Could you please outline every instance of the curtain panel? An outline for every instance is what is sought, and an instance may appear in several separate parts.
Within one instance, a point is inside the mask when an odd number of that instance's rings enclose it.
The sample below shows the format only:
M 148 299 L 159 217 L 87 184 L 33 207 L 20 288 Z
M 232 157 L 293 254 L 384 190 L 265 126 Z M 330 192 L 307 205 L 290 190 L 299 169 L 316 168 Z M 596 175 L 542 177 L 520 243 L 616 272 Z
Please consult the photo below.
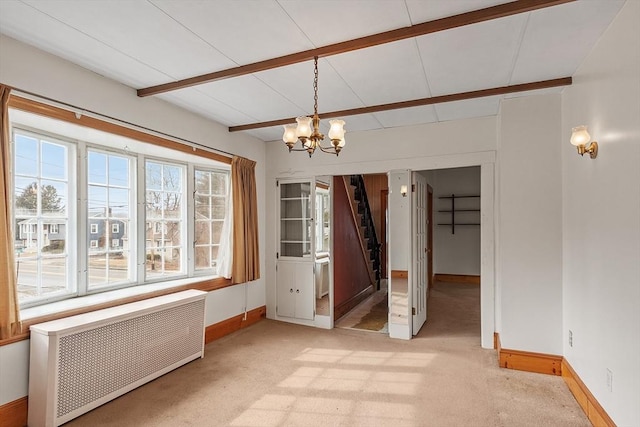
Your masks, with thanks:
M 19 307 L 17 293 L 17 281 L 15 269 L 15 260 L 14 245 L 15 237 L 12 231 L 11 198 L 10 184 L 11 180 L 11 165 L 8 104 L 11 88 L 0 84 L 0 193 L 0 318 L 0 340 L 8 339 L 21 332 L 21 328 L 19 316 Z
M 258 230 L 258 214 L 255 172 L 256 162 L 242 157 L 234 156 L 231 165 L 233 212 L 233 249 L 232 284 L 245 283 L 260 278 Z

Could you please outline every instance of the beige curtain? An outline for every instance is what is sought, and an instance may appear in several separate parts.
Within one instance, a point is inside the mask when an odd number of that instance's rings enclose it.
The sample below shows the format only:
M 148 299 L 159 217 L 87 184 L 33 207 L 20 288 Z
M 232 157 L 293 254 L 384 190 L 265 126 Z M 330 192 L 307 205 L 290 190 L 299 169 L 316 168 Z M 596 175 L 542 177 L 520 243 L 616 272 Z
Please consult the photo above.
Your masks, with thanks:
M 257 199 L 255 173 L 256 162 L 234 155 L 231 165 L 233 212 L 233 249 L 232 282 L 236 284 L 255 280 L 260 277 L 257 210 Z
M 10 194 L 11 175 L 10 170 L 11 162 L 8 111 L 8 102 L 11 89 L 0 84 L 0 176 L 0 340 L 9 338 L 21 332 L 17 294 L 17 282 L 14 265 L 14 236 L 12 232 Z

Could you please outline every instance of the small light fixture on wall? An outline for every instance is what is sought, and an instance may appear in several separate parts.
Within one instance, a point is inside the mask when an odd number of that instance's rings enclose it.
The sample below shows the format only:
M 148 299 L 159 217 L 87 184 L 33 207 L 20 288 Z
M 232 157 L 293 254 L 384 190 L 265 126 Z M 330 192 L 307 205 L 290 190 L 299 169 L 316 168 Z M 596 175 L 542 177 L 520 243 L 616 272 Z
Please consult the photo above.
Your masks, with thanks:
M 589 153 L 591 159 L 596 159 L 598 152 L 598 143 L 595 141 L 589 142 L 591 141 L 591 137 L 588 132 L 586 126 L 582 125 L 577 127 L 572 128 L 572 133 L 570 141 L 572 145 L 576 146 L 579 154 L 582 156 L 586 153 Z
M 401 185 L 400 190 L 400 194 L 401 192 L 402 197 L 406 197 L 407 195 L 408 189 L 407 185 Z

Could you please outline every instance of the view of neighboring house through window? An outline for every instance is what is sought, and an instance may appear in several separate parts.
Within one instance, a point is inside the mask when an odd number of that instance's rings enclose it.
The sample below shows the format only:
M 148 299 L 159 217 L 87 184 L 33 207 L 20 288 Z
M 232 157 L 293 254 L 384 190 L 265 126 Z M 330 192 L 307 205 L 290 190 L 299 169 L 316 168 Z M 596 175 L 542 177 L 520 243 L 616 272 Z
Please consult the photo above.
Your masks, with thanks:
M 69 167 L 69 160 L 74 154 L 73 147 L 63 142 L 25 132 L 14 134 L 14 212 L 16 236 L 15 242 L 18 291 L 20 301 L 36 298 L 49 298 L 69 294 L 75 290 L 72 282 L 68 280 L 72 267 L 69 254 L 75 251 L 74 245 L 68 241 L 68 229 L 70 216 L 74 210 L 73 202 L 75 198 L 70 192 L 69 182 L 72 172 Z
M 217 261 L 222 231 L 227 210 L 228 180 L 228 173 L 221 171 L 195 169 L 195 269 L 201 271 L 212 269 L 217 273 Z
M 186 170 L 185 166 L 147 160 L 145 166 L 146 196 L 146 220 L 153 224 L 154 233 L 148 233 L 146 237 L 146 277 L 150 279 L 165 276 L 185 274 L 184 262 L 185 250 L 183 227 L 185 223 L 185 208 L 183 198 Z
M 49 118 L 44 120 L 36 114 L 10 109 L 11 135 L 13 216 L 18 298 L 22 308 L 114 289 L 165 281 L 172 287 L 171 279 L 184 278 L 200 275 L 217 276 L 216 266 L 221 230 L 225 220 L 229 182 L 228 164 L 94 129 L 82 128 Z
M 90 230 L 88 238 L 91 243 L 88 258 L 88 286 L 89 290 L 99 287 L 130 283 L 134 280 L 134 265 L 131 260 L 130 244 L 135 242 L 135 238 L 131 241 L 127 231 L 133 217 L 133 213 L 131 172 L 134 159 L 121 155 L 89 149 L 87 153 L 87 185 L 88 202 L 87 213 Z

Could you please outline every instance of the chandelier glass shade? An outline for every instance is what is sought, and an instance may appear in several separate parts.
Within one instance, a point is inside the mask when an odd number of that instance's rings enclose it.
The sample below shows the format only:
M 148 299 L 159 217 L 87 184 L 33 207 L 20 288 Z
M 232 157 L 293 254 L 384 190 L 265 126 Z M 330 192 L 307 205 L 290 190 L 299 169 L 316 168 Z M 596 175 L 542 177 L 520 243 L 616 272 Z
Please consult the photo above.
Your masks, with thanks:
M 320 121 L 318 113 L 318 56 L 314 57 L 314 113 L 313 117 L 302 116 L 295 119 L 297 123 L 287 124 L 283 126 L 284 129 L 283 140 L 288 147 L 290 151 L 306 151 L 311 157 L 317 148 L 326 153 L 338 155 L 345 145 L 344 130 L 345 121 L 338 119 L 330 120 L 330 129 L 328 135 L 332 145 L 322 146 L 325 137 L 319 130 Z M 300 142 L 301 148 L 295 148 L 298 141 Z

